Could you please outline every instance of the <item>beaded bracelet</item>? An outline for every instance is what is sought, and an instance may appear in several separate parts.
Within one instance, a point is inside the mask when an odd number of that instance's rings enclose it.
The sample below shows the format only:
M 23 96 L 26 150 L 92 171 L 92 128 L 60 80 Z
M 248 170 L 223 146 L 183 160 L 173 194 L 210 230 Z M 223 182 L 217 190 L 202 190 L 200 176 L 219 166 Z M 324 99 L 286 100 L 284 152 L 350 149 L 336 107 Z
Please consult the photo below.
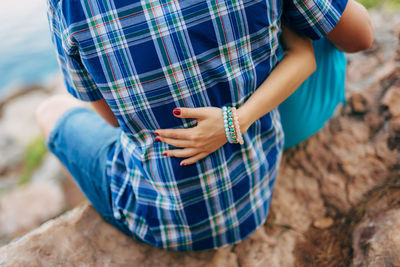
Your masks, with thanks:
M 238 120 L 238 116 L 236 110 L 236 109 L 234 106 L 232 109 L 234 119 L 234 123 L 236 132 L 237 138 L 238 143 L 242 145 L 244 144 L 244 142 L 240 129 L 239 121 Z
M 222 110 L 223 112 L 224 124 L 226 136 L 229 142 L 231 143 L 235 143 L 244 144 L 243 139 L 240 130 L 238 118 L 235 107 L 231 107 L 223 106 Z
M 228 115 L 228 107 L 224 106 L 223 107 L 222 109 L 223 111 L 224 124 L 226 136 L 229 143 L 233 143 L 233 141 L 231 137 L 230 131 L 231 130 L 229 129 L 233 127 L 229 127 L 229 123 L 230 119 Z

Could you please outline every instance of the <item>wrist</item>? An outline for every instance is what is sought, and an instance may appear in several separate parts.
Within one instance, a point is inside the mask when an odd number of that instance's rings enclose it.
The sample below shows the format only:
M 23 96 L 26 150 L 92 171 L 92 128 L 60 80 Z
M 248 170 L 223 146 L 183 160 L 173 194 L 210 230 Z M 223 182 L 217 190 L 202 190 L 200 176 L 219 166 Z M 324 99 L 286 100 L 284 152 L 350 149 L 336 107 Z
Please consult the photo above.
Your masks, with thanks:
M 251 113 L 247 112 L 243 105 L 242 107 L 238 108 L 236 112 L 237 114 L 241 133 L 243 134 L 246 132 L 253 122 L 250 117 L 249 114 Z

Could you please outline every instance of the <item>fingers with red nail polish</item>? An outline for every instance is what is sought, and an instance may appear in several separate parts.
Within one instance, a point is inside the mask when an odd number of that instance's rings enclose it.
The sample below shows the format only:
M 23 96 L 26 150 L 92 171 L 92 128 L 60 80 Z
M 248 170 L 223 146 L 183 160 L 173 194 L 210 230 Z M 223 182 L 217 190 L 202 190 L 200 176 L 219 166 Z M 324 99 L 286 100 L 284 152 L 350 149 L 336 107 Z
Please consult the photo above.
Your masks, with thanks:
M 181 115 L 181 111 L 180 108 L 176 108 L 173 110 L 173 114 L 178 116 Z

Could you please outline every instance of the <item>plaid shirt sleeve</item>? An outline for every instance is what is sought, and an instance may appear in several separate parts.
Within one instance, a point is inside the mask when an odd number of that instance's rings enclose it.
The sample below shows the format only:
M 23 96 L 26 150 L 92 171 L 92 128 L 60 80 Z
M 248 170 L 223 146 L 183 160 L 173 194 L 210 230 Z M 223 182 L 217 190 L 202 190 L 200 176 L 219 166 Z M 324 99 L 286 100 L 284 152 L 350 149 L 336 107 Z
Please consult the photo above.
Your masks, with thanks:
M 83 64 L 81 59 L 79 53 L 73 43 L 73 41 L 68 33 L 63 26 L 61 17 L 57 9 L 49 3 L 47 12 L 52 42 L 55 46 L 58 61 L 62 71 L 67 89 L 70 94 L 76 98 L 85 101 L 95 101 L 103 98 L 101 93 L 96 84 Z
M 344 10 L 347 4 L 348 0 L 285 0 L 284 2 L 283 21 L 291 28 L 296 30 L 314 40 L 322 38 L 328 34 L 336 25 L 339 21 Z

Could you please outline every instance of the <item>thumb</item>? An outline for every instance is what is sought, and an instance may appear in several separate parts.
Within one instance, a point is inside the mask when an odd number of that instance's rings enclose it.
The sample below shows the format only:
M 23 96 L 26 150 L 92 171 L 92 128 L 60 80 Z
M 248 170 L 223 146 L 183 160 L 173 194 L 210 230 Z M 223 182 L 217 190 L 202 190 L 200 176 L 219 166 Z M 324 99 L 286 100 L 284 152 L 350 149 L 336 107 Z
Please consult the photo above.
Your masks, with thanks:
M 207 115 L 207 109 L 205 108 L 175 108 L 173 111 L 174 116 L 175 116 L 179 118 L 191 118 L 202 119 L 206 117 Z

